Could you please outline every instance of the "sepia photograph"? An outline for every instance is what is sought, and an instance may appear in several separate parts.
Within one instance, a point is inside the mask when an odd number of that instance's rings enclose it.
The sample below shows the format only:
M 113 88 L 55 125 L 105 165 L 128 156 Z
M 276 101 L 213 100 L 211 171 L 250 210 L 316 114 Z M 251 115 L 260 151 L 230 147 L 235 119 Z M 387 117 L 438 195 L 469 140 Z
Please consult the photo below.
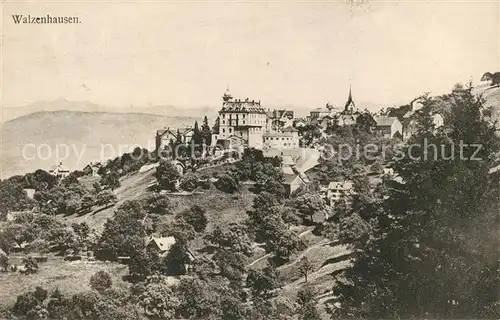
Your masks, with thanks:
M 0 0 L 0 320 L 309 320 L 354 319 L 500 319 L 500 0 L 237 0 Z

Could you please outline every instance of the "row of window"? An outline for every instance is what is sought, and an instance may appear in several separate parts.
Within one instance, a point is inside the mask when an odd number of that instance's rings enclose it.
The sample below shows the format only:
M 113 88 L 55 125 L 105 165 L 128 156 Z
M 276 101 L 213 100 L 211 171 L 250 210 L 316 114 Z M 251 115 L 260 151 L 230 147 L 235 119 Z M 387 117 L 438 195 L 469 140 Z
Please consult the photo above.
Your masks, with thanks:
M 273 138 L 275 137 L 267 137 L 265 138 L 266 142 L 268 140 L 272 140 L 276 139 L 278 142 L 280 139 L 279 137 Z M 292 138 L 287 137 L 286 140 L 292 140 Z M 285 139 L 285 137 L 282 137 L 281 140 L 284 141 Z
M 265 117 L 265 115 L 257 114 L 253 114 L 252 113 L 248 114 L 249 119 L 250 118 L 254 118 L 258 117 L 263 118 Z M 226 118 L 226 114 L 224 112 L 222 115 L 222 118 Z M 240 115 L 242 115 L 242 118 L 245 118 L 246 114 L 244 113 Z M 232 117 L 232 113 L 231 115 L 230 113 L 228 118 L 231 119 Z M 236 119 L 238 119 L 238 116 L 241 114 L 236 114 Z
M 253 124 L 259 124 L 263 125 L 263 121 L 259 122 L 253 122 Z M 222 120 L 222 124 L 226 124 L 225 120 Z M 246 124 L 245 119 L 244 121 L 243 119 L 242 124 Z M 234 122 L 234 119 L 233 122 L 234 124 L 232 125 L 236 125 L 237 122 Z M 231 118 L 229 122 L 228 124 L 231 124 Z M 252 123 L 251 121 L 250 123 Z

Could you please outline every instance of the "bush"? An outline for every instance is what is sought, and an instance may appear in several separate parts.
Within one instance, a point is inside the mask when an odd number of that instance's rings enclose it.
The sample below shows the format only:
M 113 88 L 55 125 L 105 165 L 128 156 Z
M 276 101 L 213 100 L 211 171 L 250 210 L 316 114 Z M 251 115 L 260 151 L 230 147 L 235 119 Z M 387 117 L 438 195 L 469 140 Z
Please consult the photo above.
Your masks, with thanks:
M 101 293 L 102 293 L 106 290 L 112 286 L 112 281 L 111 277 L 107 272 L 103 271 L 99 271 L 92 275 L 90 279 L 90 284 L 91 288 Z
M 220 190 L 227 193 L 233 193 L 237 191 L 238 189 L 238 185 L 236 181 L 232 176 L 225 174 L 221 176 L 220 176 L 218 180 L 215 184 L 216 187 Z
M 160 189 L 173 191 L 175 188 L 175 183 L 181 176 L 179 172 L 175 166 L 171 162 L 167 161 L 162 161 L 156 170 L 155 176 L 157 179 Z
M 205 229 L 208 221 L 206 215 L 206 210 L 198 205 L 194 205 L 190 209 L 183 212 L 181 214 L 180 218 L 183 219 L 189 224 L 193 227 L 196 232 L 203 232 Z
M 194 190 L 198 187 L 198 179 L 195 175 L 191 174 L 186 174 L 188 175 L 184 176 L 180 183 L 180 188 L 183 190 L 190 192 Z

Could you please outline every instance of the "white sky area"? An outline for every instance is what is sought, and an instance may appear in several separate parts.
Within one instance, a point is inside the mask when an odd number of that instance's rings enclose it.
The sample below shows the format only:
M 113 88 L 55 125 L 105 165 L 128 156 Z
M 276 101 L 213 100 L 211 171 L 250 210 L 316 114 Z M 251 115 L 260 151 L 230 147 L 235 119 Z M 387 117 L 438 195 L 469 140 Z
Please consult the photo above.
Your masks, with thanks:
M 2 18 L 3 34 L 2 57 L 2 100 L 4 106 L 22 106 L 36 101 L 61 99 L 89 101 L 106 106 L 144 106 L 165 104 L 190 107 L 220 105 L 221 96 L 228 85 L 235 97 L 255 99 L 270 105 L 322 106 L 328 101 L 336 105 L 344 104 L 351 83 L 355 100 L 389 104 L 409 100 L 426 91 L 438 94 L 448 92 L 456 82 L 478 81 L 483 73 L 499 71 L 500 31 L 498 1 L 413 1 L 371 2 L 353 7 L 345 1 L 293 2 L 220 1 L 166 2 L 71 2 L 46 4 L 3 2 Z M 14 25 L 12 14 L 79 16 L 82 24 L 50 25 Z

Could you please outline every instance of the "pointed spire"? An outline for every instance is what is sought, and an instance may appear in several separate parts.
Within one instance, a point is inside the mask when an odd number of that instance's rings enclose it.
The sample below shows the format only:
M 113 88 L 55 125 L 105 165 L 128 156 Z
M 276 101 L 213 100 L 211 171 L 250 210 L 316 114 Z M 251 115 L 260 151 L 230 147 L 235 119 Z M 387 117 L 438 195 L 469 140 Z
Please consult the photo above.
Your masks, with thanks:
M 352 91 L 351 86 L 350 84 L 349 93 L 348 99 L 345 105 L 345 110 L 347 110 L 352 104 L 352 108 L 356 107 L 355 106 L 355 104 L 352 97 Z

